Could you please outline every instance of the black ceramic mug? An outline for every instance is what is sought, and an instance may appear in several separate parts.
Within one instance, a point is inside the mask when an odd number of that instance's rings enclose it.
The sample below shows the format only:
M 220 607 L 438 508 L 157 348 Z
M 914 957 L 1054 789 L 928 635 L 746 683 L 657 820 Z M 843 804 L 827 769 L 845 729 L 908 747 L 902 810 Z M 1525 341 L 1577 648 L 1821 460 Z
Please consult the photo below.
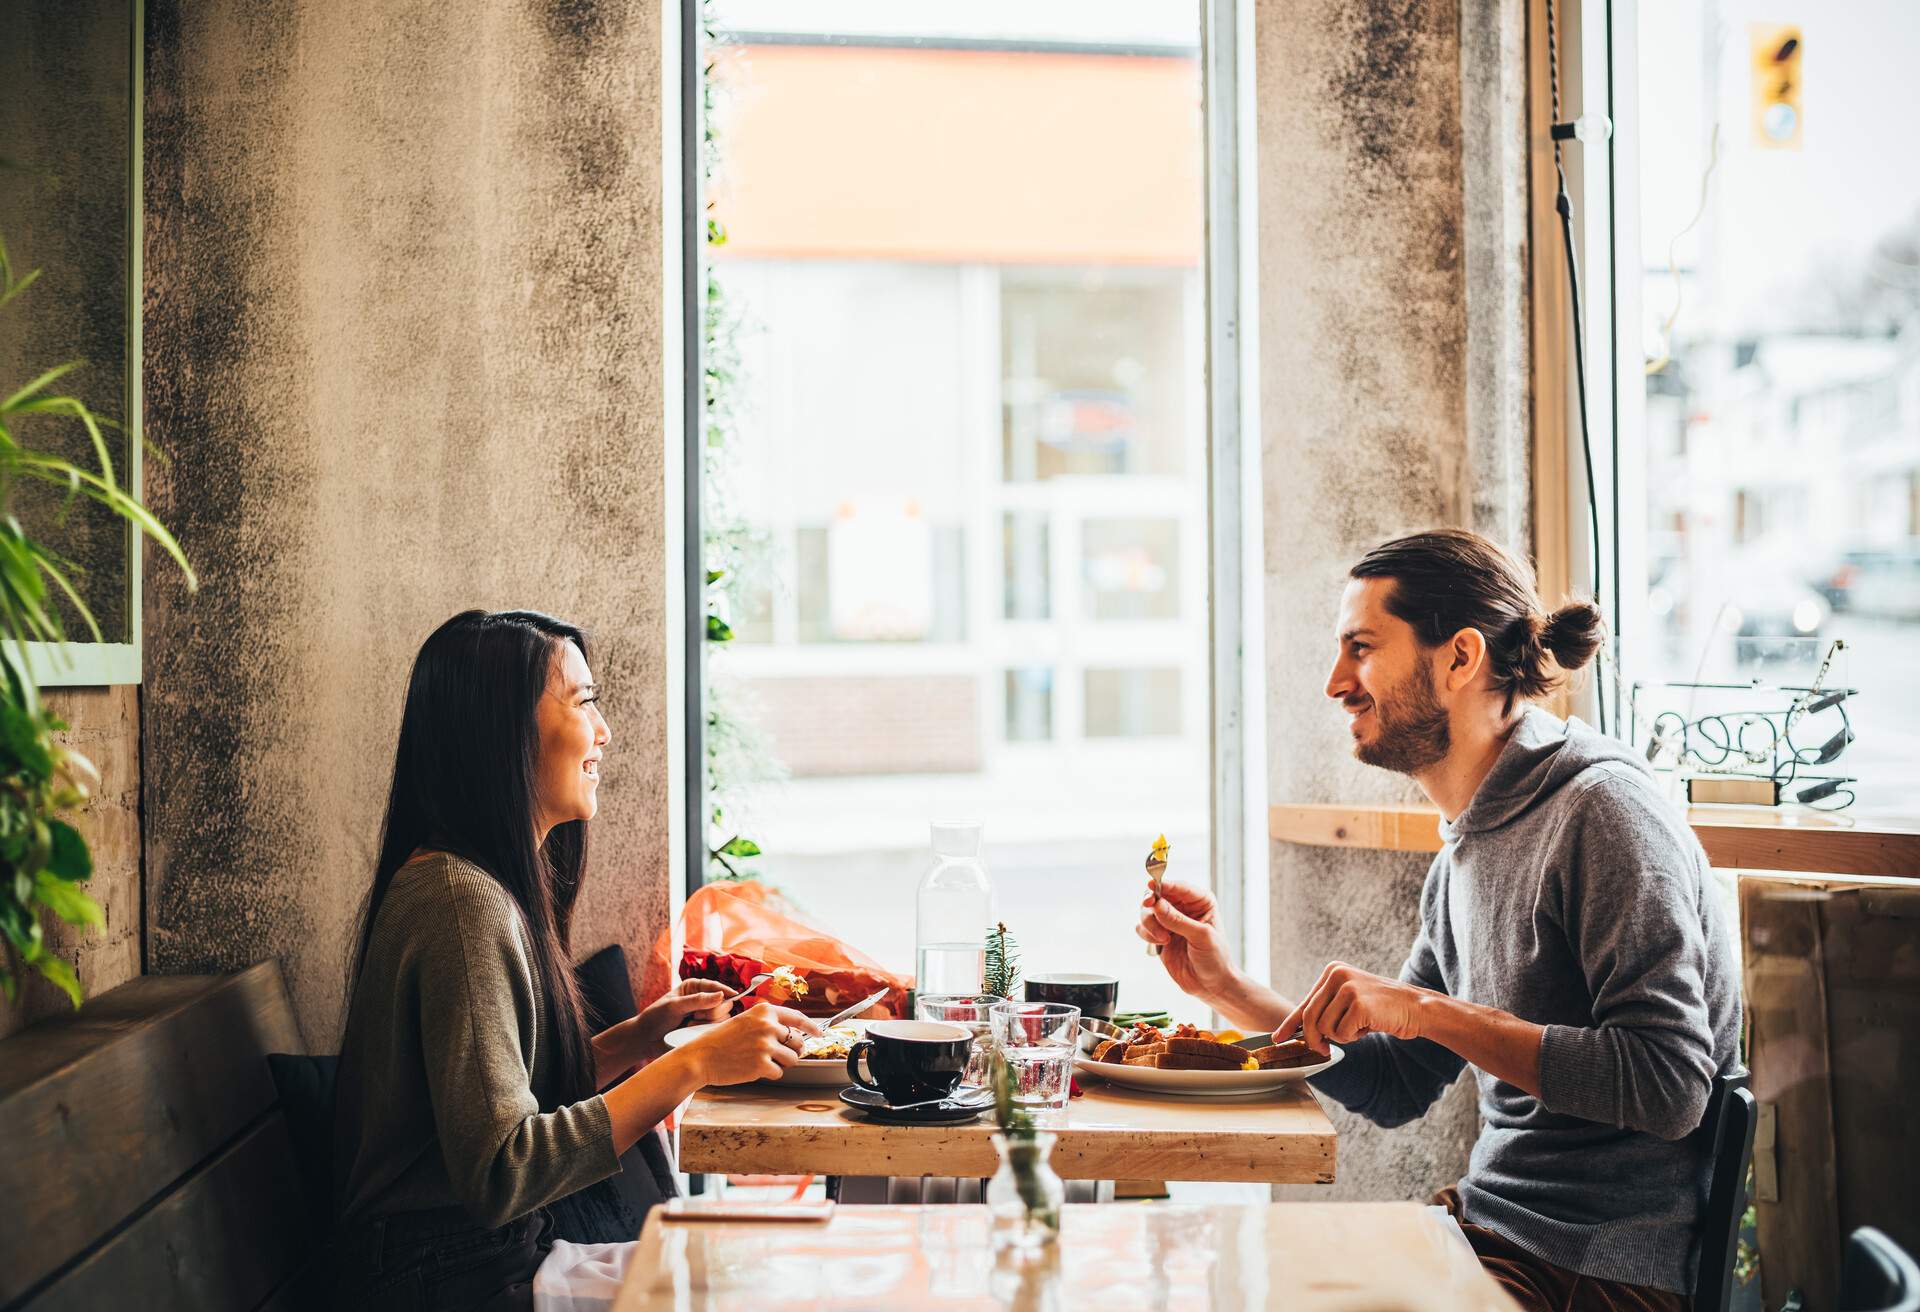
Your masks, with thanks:
M 865 1035 L 852 1046 L 847 1059 L 847 1074 L 855 1083 L 878 1092 L 894 1105 L 933 1101 L 952 1095 L 966 1069 L 974 1036 L 961 1026 L 925 1021 L 881 1021 L 868 1024 Z M 859 1069 L 863 1056 L 872 1079 L 866 1078 Z
M 1059 1003 L 1078 1007 L 1083 1015 L 1110 1020 L 1117 1002 L 1118 979 L 1109 975 L 1082 973 L 1031 975 L 1025 981 L 1025 1000 L 1029 1002 Z

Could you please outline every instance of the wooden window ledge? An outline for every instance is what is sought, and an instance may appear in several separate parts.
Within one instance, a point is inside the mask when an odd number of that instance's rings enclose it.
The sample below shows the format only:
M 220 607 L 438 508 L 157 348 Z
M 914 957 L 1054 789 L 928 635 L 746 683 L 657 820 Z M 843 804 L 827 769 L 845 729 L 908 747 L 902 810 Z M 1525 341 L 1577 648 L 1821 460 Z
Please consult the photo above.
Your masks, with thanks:
M 1700 806 L 1688 809 L 1688 820 L 1715 867 L 1920 879 L 1920 821 L 1914 818 L 1733 807 Z M 1272 840 L 1305 845 L 1429 853 L 1440 850 L 1439 815 L 1432 807 L 1413 806 L 1288 803 L 1270 806 L 1269 833 Z

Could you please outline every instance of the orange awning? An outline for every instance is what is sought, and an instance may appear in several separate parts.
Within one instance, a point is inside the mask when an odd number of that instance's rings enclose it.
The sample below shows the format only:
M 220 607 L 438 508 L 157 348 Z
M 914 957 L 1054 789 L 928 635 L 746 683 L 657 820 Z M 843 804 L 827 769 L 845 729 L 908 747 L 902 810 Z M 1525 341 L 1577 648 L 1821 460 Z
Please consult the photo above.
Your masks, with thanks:
M 711 186 L 712 212 L 728 229 L 720 257 L 858 258 L 952 262 L 1198 265 L 1203 241 L 1203 172 L 1199 68 L 1192 57 L 761 44 L 720 48 L 716 72 L 723 82 L 718 115 L 721 167 Z

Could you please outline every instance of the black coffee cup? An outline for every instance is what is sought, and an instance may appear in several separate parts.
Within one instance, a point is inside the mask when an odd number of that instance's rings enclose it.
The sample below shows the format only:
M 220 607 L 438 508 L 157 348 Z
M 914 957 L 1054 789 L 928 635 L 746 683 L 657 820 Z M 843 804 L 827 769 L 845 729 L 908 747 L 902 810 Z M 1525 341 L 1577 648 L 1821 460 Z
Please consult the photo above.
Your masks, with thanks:
M 1058 973 L 1026 977 L 1024 999 L 1029 1002 L 1059 1003 L 1078 1007 L 1083 1015 L 1110 1020 L 1117 1002 L 1118 979 L 1109 975 L 1078 973 Z
M 847 1074 L 855 1083 L 879 1093 L 895 1106 L 941 1099 L 951 1095 L 965 1072 L 974 1036 L 959 1026 L 927 1021 L 881 1021 L 868 1024 L 865 1035 L 852 1046 L 847 1061 Z M 864 1077 L 859 1069 L 863 1056 L 872 1079 Z

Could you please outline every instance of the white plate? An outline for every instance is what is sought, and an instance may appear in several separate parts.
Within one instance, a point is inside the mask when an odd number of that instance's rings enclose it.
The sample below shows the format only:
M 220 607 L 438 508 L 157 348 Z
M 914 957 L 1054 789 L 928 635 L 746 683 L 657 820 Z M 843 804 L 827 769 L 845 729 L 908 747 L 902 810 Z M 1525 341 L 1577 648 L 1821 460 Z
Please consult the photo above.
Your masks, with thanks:
M 794 1087 L 843 1087 L 854 1083 L 847 1077 L 845 1057 L 814 1060 L 805 1059 L 787 1070 L 780 1079 L 758 1081 L 763 1083 Z M 710 1025 L 694 1025 L 670 1031 L 663 1040 L 669 1048 L 679 1048 L 701 1034 L 714 1027 Z M 852 1026 L 861 1026 L 865 1022 L 852 1022 Z
M 1342 1059 L 1344 1052 L 1338 1045 L 1330 1045 L 1330 1055 L 1325 1061 L 1310 1065 L 1274 1070 L 1171 1070 L 1094 1061 L 1083 1054 L 1075 1060 L 1078 1073 L 1098 1077 L 1119 1085 L 1144 1090 L 1198 1096 L 1227 1096 L 1268 1091 L 1326 1070 Z

